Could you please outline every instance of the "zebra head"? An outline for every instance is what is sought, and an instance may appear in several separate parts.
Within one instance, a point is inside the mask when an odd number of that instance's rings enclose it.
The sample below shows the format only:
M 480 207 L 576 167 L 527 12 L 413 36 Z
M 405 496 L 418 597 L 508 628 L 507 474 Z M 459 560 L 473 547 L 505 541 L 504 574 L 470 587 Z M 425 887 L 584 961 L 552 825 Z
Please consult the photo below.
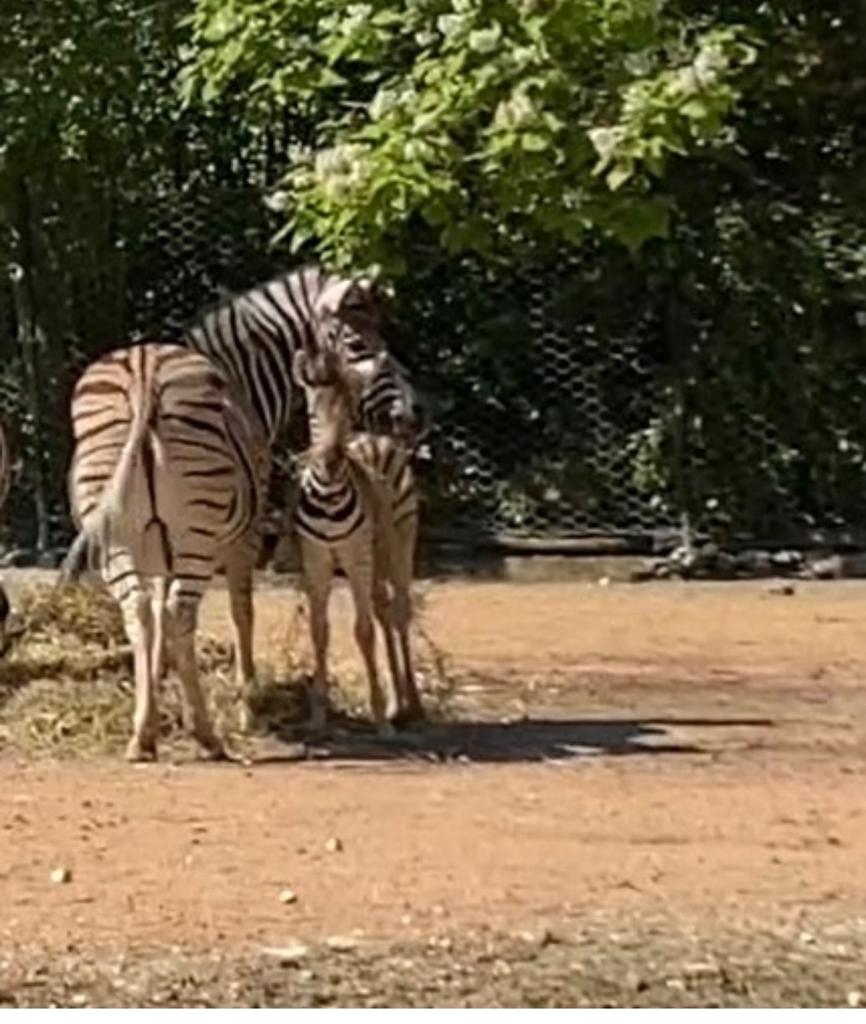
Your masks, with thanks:
M 304 391 L 311 420 L 315 425 L 306 464 L 301 476 L 302 483 L 312 486 L 320 492 L 327 491 L 330 486 L 341 483 L 345 477 L 345 452 L 353 426 L 354 400 L 344 374 L 340 357 L 331 349 L 323 349 L 313 354 L 300 349 L 293 359 L 293 375 Z
M 341 361 L 344 377 L 351 391 L 359 426 L 371 432 L 392 434 L 411 446 L 419 440 L 424 430 L 424 417 L 421 402 L 411 382 L 408 372 L 388 350 L 381 334 L 380 289 L 372 279 L 330 276 L 326 280 L 316 303 L 320 345 L 336 353 Z

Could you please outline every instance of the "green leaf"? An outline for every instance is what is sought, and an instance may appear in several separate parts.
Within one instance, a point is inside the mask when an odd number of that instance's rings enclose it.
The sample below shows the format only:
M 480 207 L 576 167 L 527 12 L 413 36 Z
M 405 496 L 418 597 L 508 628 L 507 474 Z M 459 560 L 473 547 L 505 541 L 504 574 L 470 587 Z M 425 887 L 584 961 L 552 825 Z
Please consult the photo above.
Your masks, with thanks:
M 521 143 L 523 151 L 536 153 L 541 152 L 547 149 L 549 144 L 547 139 L 543 136 L 536 133 L 528 132 L 524 132 L 521 136 Z
M 502 30 L 499 23 L 494 23 L 491 27 L 472 31 L 469 35 L 469 47 L 477 53 L 488 54 L 494 51 L 498 46 L 502 36 Z
M 630 252 L 635 253 L 648 241 L 653 238 L 667 237 L 669 231 L 670 213 L 670 200 L 664 197 L 636 197 L 621 200 L 611 209 L 606 218 L 608 228 L 614 236 L 628 248 Z
M 605 178 L 607 184 L 611 191 L 617 191 L 633 177 L 634 173 L 634 165 L 630 162 L 622 161 L 614 166 L 607 174 Z

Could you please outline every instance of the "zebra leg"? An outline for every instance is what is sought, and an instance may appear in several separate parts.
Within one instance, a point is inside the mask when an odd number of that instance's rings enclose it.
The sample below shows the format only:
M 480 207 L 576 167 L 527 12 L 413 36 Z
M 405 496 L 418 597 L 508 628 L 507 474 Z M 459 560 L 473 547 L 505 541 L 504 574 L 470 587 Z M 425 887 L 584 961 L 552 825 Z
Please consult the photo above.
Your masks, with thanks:
M 392 692 L 387 703 L 386 717 L 390 720 L 396 720 L 401 715 L 403 681 L 394 632 L 394 624 L 391 599 L 386 582 L 377 571 L 374 585 L 373 598 L 374 611 L 384 638 L 389 671 L 392 683 Z
M 314 671 L 311 692 L 311 709 L 310 728 L 315 733 L 324 732 L 327 726 L 328 698 L 327 663 L 329 640 L 328 606 L 333 572 L 332 559 L 329 551 L 303 538 L 300 544 L 304 583 L 308 599 L 311 637 L 314 653 Z
M 165 675 L 166 669 L 166 642 L 165 644 L 167 580 L 164 576 L 153 579 L 153 594 L 151 603 L 153 626 L 151 652 L 151 672 L 155 687 L 160 686 Z
M 226 757 L 225 750 L 211 723 L 199 682 L 195 651 L 195 634 L 200 596 L 196 594 L 181 594 L 179 589 L 183 584 L 183 580 L 175 580 L 171 587 L 166 611 L 171 630 L 176 667 L 181 685 L 184 726 L 202 748 L 215 761 Z
M 134 762 L 155 759 L 157 754 L 157 729 L 158 725 L 155 686 L 152 668 L 153 624 L 150 596 L 141 588 L 140 580 L 136 579 L 134 587 L 120 600 L 126 633 L 134 651 L 135 703 L 133 721 L 133 734 L 127 746 L 126 759 Z
M 410 637 L 412 613 L 411 588 L 414 574 L 413 570 L 417 531 L 417 517 L 413 516 L 395 527 L 395 551 L 392 559 L 393 607 L 393 621 L 398 634 L 402 658 L 401 689 L 399 693 L 399 721 L 414 721 L 423 720 L 425 715 L 414 674 Z
M 253 600 L 253 569 L 255 562 L 255 546 L 251 538 L 245 537 L 232 546 L 226 554 L 225 567 L 229 595 L 236 679 L 241 691 L 241 731 L 248 732 L 252 728 L 253 722 L 252 704 L 256 690 L 256 675 L 253 654 L 254 615 Z
M 352 594 L 355 611 L 355 638 L 364 661 L 369 687 L 372 716 L 380 735 L 387 736 L 393 735 L 394 729 L 386 716 L 385 701 L 378 675 L 375 647 L 375 629 L 373 617 L 373 568 L 370 561 L 350 558 L 346 558 L 343 563 Z

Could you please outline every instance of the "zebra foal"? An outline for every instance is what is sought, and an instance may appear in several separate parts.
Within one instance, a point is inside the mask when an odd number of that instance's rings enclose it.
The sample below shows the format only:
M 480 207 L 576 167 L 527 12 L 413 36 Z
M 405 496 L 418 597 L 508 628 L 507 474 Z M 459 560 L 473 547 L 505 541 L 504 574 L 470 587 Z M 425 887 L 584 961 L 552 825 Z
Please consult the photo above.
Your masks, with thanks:
M 378 502 L 378 532 L 375 601 L 383 610 L 380 614 L 396 702 L 390 714 L 392 721 L 409 722 L 423 718 L 424 713 L 414 673 L 410 641 L 412 610 L 411 592 L 419 522 L 419 497 L 409 449 L 398 436 L 363 432 L 354 434 L 348 445 L 348 453 L 351 459 L 361 466 L 372 480 Z
M 109 353 L 90 365 L 77 382 L 70 407 L 75 445 L 69 476 L 70 505 L 80 533 L 67 560 L 67 571 L 84 545 L 98 548 L 101 574 L 122 610 L 125 628 L 134 652 L 135 698 L 133 733 L 125 754 L 130 761 L 155 758 L 158 732 L 157 689 L 165 670 L 166 648 L 170 648 L 181 684 L 185 727 L 211 757 L 224 757 L 224 749 L 210 722 L 198 679 L 194 646 L 199 604 L 221 550 L 247 534 L 255 520 L 261 503 L 262 469 L 254 456 L 261 443 L 249 412 L 223 372 L 203 355 L 173 344 L 150 342 Z
M 409 598 L 417 521 L 417 498 L 408 455 L 392 438 L 353 434 L 354 394 L 336 355 L 328 350 L 313 355 L 300 351 L 295 358 L 294 376 L 305 389 L 313 436 L 301 474 L 295 516 L 304 584 L 308 596 L 315 663 L 312 696 L 312 728 L 319 731 L 326 726 L 327 701 L 328 603 L 334 571 L 342 569 L 348 580 L 355 610 L 355 635 L 366 669 L 373 718 L 381 734 L 393 732 L 389 718 L 418 716 L 422 710 L 412 674 L 408 637 L 411 609 Z M 396 704 L 387 709 L 376 662 L 374 616 L 383 631 Z M 396 625 L 400 641 L 401 666 L 393 633 Z

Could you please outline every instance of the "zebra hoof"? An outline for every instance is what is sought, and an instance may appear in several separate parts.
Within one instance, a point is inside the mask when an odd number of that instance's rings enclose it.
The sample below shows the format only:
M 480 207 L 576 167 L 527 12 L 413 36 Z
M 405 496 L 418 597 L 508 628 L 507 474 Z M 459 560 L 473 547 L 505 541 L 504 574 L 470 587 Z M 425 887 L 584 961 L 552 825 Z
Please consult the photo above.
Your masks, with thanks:
M 426 722 L 426 716 L 422 706 L 419 704 L 410 707 L 400 708 L 390 719 L 393 725 L 399 729 L 420 725 Z
M 128 743 L 125 754 L 126 760 L 131 763 L 155 762 L 157 758 L 156 742 L 152 740 L 142 740 L 137 737 L 133 737 Z
M 221 740 L 214 736 L 210 736 L 205 738 L 196 738 L 199 748 L 199 756 L 204 760 L 216 762 L 229 760 L 229 756 Z

